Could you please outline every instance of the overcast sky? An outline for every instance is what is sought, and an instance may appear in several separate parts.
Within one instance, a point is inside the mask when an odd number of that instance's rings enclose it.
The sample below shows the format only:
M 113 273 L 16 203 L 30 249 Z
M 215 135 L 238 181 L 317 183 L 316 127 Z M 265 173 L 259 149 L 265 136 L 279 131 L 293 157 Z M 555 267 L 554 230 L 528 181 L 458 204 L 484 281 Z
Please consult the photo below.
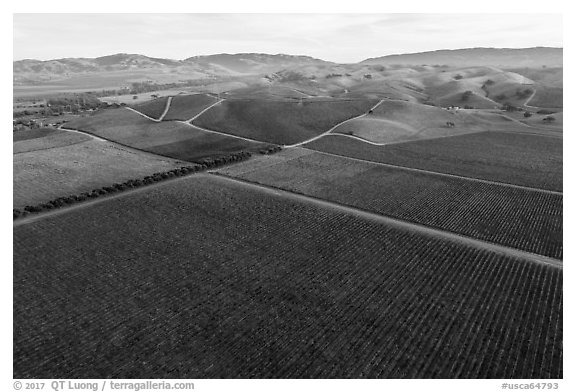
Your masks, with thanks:
M 498 47 L 515 48 L 539 46 L 562 47 L 562 14 L 14 14 L 14 60 L 29 58 L 44 60 L 67 57 L 95 57 L 117 53 L 136 53 L 154 57 L 182 59 L 197 55 L 246 52 L 300 54 L 337 62 L 356 62 L 367 58 L 391 54 L 474 47 Z

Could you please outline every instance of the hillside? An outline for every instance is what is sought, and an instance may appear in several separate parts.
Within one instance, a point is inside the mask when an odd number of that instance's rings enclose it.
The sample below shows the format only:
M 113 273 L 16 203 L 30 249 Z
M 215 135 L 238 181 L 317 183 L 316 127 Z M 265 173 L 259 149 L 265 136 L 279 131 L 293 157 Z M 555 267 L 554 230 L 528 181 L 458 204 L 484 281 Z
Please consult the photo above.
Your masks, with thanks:
M 183 60 L 187 63 L 192 63 L 197 65 L 217 68 L 230 73 L 249 74 L 273 72 L 279 70 L 295 65 L 315 65 L 330 64 L 332 63 L 306 56 L 295 56 L 283 54 L 278 54 L 274 55 L 257 53 L 240 53 L 238 54 L 219 54 L 203 56 L 196 56 Z
M 18 86 L 34 85 L 56 81 L 61 82 L 75 77 L 93 75 L 105 76 L 109 75 L 124 76 L 121 80 L 124 84 L 132 80 L 138 81 L 147 80 L 158 81 L 158 79 L 175 81 L 182 80 L 252 75 L 268 75 L 273 79 L 297 82 L 301 79 L 316 80 L 331 90 L 346 89 L 367 77 L 374 78 L 409 76 L 409 74 L 437 70 L 432 66 L 444 65 L 461 67 L 482 66 L 493 66 L 504 68 L 562 67 L 563 48 L 540 48 L 512 49 L 481 48 L 449 50 L 385 56 L 368 59 L 356 64 L 338 64 L 307 56 L 297 55 L 252 53 L 222 54 L 189 57 L 183 60 L 156 58 L 143 55 L 122 53 L 94 58 L 64 58 L 43 61 L 30 59 L 13 61 L 13 83 Z M 388 67 L 399 64 L 406 66 L 398 68 Z M 409 65 L 412 69 L 404 69 Z
M 155 58 L 137 54 L 120 53 L 112 55 L 94 58 L 66 58 L 43 61 L 31 59 L 13 61 L 13 80 L 15 84 L 22 85 L 59 80 L 65 80 L 75 76 L 108 73 L 147 71 L 153 73 L 162 73 L 179 75 L 194 79 L 209 77 L 227 76 L 242 74 L 257 74 L 277 71 L 294 65 L 309 64 L 331 64 L 324 61 L 305 56 L 294 56 L 281 54 L 273 55 L 252 53 L 231 55 L 225 54 L 191 57 L 184 60 L 179 60 Z
M 378 64 L 389 65 L 393 64 L 414 65 L 421 65 L 425 64 L 432 65 L 469 66 L 525 67 L 562 67 L 563 61 L 563 48 L 537 47 L 534 48 L 513 49 L 499 48 L 475 48 L 451 50 L 441 50 L 418 53 L 391 55 L 367 59 L 361 62 L 363 64 Z

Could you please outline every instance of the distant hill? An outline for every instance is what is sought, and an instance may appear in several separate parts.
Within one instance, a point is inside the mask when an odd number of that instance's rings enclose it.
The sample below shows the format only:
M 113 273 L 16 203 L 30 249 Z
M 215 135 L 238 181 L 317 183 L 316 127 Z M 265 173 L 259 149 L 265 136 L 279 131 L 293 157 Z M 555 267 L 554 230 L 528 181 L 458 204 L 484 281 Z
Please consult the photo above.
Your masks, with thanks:
M 541 76 L 540 71 L 562 66 L 563 49 L 559 48 L 504 49 L 482 48 L 450 50 L 387 56 L 370 59 L 354 64 L 338 64 L 307 56 L 257 53 L 219 54 L 189 57 L 183 60 L 156 58 L 143 55 L 122 53 L 94 58 L 67 58 L 43 61 L 27 59 L 13 62 L 13 78 L 14 86 L 24 92 L 31 91 L 30 87 L 37 88 L 41 91 L 61 91 L 95 90 L 105 88 L 118 88 L 140 80 L 158 83 L 176 83 L 187 80 L 235 78 L 251 83 L 256 83 L 258 88 L 284 82 L 290 89 L 305 90 L 331 91 L 346 94 L 357 90 L 357 85 L 364 84 L 365 88 L 375 93 L 386 91 L 397 95 L 398 85 L 394 88 L 387 81 L 391 80 L 400 83 L 417 84 L 416 75 L 429 73 L 448 72 L 449 68 L 490 67 L 519 70 L 521 75 L 530 75 L 542 79 L 541 83 L 550 87 L 561 87 L 563 74 L 556 72 Z M 417 99 L 425 99 L 423 89 Z M 402 86 L 401 94 L 415 95 L 404 90 Z M 557 80 L 556 85 L 552 86 L 548 80 Z M 445 64 L 449 67 L 437 67 Z
M 244 74 L 262 74 L 279 70 L 296 65 L 308 65 L 331 64 L 327 62 L 306 56 L 294 56 L 282 54 L 275 55 L 251 53 L 241 54 L 222 54 L 191 57 L 185 60 L 178 60 L 155 58 L 142 55 L 121 53 L 97 58 L 67 58 L 43 61 L 27 59 L 13 62 L 13 79 L 16 84 L 22 84 L 60 80 L 84 74 L 89 74 L 113 72 L 131 72 L 142 71 L 171 73 L 185 76 L 202 77 L 224 76 Z
M 307 56 L 298 56 L 282 54 L 270 55 L 271 54 L 248 53 L 241 53 L 239 54 L 219 54 L 211 55 L 190 57 L 184 61 L 188 63 L 190 62 L 201 65 L 221 67 L 221 68 L 230 72 L 245 74 L 264 73 L 277 71 L 294 66 L 317 65 L 323 65 L 334 64 L 329 62 Z
M 368 59 L 361 62 L 362 64 L 401 65 L 444 65 L 464 67 L 475 66 L 493 66 L 501 68 L 536 67 L 562 67 L 563 63 L 563 48 L 538 47 L 533 48 L 517 49 L 477 48 L 450 50 L 441 50 L 426 52 L 406 54 L 391 55 Z

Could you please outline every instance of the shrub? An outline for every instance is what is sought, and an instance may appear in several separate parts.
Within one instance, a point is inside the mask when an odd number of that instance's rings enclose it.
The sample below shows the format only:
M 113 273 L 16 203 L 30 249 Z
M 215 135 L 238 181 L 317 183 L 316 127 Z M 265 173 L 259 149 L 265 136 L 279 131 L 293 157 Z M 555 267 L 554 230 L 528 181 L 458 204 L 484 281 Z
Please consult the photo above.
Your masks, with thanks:
M 53 208 L 58 208 L 62 206 L 63 205 L 62 201 L 61 201 L 57 199 L 50 201 L 49 203 L 53 205 Z
M 528 118 L 532 116 L 532 113 L 528 111 L 525 111 L 527 112 L 523 112 L 525 113 L 523 114 L 525 118 Z
M 22 211 L 18 209 L 13 209 L 13 219 L 16 219 L 22 216 Z
M 41 210 L 41 208 L 37 206 L 27 206 L 23 209 L 26 211 L 27 211 L 31 213 L 36 212 L 40 212 Z
M 537 114 L 548 115 L 556 113 L 557 112 L 546 109 L 542 109 L 538 111 L 537 110 Z

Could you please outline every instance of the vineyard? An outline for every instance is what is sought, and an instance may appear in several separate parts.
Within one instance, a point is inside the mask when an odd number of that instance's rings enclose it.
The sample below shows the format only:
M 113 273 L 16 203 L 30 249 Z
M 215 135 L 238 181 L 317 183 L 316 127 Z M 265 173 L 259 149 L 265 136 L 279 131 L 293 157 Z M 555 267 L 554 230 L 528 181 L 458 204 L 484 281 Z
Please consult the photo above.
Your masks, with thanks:
M 171 102 L 170 107 L 166 115 L 163 119 L 164 121 L 177 120 L 185 121 L 192 118 L 216 101 L 216 99 L 210 96 L 203 94 L 195 94 L 193 95 L 178 95 L 173 98 Z
M 93 116 L 77 120 L 66 125 L 72 128 L 79 129 L 125 145 L 171 158 L 195 162 L 207 157 L 216 157 L 242 151 L 256 151 L 268 147 L 267 144 L 248 141 L 224 135 L 204 131 L 192 126 L 173 121 L 159 123 L 148 120 L 139 115 L 128 110 L 114 109 L 116 110 L 106 110 Z
M 61 147 L 82 143 L 91 139 L 89 136 L 67 132 L 51 128 L 41 128 L 30 131 L 18 132 L 13 135 L 13 153 L 16 154 Z
M 148 116 L 155 119 L 159 119 L 166 107 L 167 103 L 168 97 L 160 97 L 162 98 L 157 98 L 150 101 L 145 102 L 136 104 L 132 106 L 135 110 Z
M 346 158 L 313 153 L 285 160 L 281 163 L 260 168 L 244 170 L 244 164 L 222 170 L 229 175 L 252 182 L 263 184 L 370 211 L 380 214 L 425 225 L 555 258 L 562 258 L 562 219 L 563 197 L 559 195 L 423 173 L 387 167 L 369 163 L 350 160 Z
M 331 208 L 321 207 L 292 198 L 260 191 L 210 175 L 195 175 L 70 211 L 14 226 L 14 378 L 409 378 L 562 378 L 562 269 L 391 227 Z
M 343 121 L 366 112 L 379 101 L 376 100 L 333 100 L 293 102 L 266 100 L 226 100 L 205 113 L 193 122 L 200 127 L 270 143 L 281 144 L 292 144 L 300 142 L 318 135 Z
M 491 132 L 483 132 L 439 139 L 424 140 L 384 146 L 374 146 L 351 138 L 333 137 L 324 137 L 306 145 L 307 148 L 339 155 L 379 162 L 501 182 L 562 192 L 562 138 L 557 138 L 523 134 Z

